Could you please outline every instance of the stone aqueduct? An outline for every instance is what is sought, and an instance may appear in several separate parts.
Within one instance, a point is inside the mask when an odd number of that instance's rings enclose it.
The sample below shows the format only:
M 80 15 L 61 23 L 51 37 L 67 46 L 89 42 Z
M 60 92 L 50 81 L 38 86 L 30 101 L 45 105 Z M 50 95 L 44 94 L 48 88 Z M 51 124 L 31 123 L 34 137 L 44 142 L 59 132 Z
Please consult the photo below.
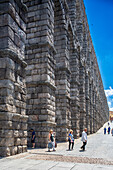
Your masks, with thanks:
M 66 141 L 68 132 L 71 127 L 74 131 L 74 135 L 76 138 L 80 136 L 84 127 L 87 127 L 89 134 L 96 132 L 108 119 L 109 111 L 101 77 L 90 33 L 84 6 L 83 0 L 4 0 L 0 0 L 0 156 L 8 156 L 27 151 L 27 145 L 30 146 L 30 136 L 29 129 L 34 128 L 36 132 L 36 147 L 46 147 L 48 142 L 48 133 L 51 128 L 55 129 L 57 141 Z

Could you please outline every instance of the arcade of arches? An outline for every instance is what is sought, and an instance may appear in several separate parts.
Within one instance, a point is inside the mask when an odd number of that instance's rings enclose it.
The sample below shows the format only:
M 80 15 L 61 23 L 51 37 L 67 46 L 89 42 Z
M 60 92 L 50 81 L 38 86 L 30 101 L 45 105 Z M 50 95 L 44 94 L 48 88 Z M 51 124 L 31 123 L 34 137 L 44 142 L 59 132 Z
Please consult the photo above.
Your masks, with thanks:
M 33 128 L 36 133 L 36 147 L 46 147 L 48 143 L 48 133 L 51 128 L 56 132 L 56 137 L 57 141 L 67 141 L 68 132 L 70 128 L 73 129 L 75 138 L 79 138 L 84 127 L 87 127 L 89 134 L 95 133 L 105 122 L 109 120 L 109 110 L 98 65 L 90 33 L 83 0 L 6 0 L 0 0 L 0 156 L 8 156 L 27 151 L 27 145 L 31 146 L 31 141 L 29 129 Z

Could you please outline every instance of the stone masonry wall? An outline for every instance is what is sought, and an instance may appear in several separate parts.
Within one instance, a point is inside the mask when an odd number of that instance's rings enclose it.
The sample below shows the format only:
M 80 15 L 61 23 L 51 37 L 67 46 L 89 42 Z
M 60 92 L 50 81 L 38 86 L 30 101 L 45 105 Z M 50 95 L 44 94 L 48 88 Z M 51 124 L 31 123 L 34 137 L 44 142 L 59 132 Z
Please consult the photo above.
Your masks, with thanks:
M 81 135 L 83 129 L 87 126 L 88 134 L 96 132 L 105 122 L 109 120 L 109 110 L 98 65 L 90 33 L 83 0 L 6 0 L 0 0 L 0 156 L 7 156 L 23 152 L 27 150 L 27 146 L 31 147 L 31 136 L 30 129 L 33 128 L 36 133 L 36 147 L 47 147 L 49 131 L 51 128 L 56 132 L 56 141 L 67 141 L 70 128 L 74 129 L 74 137 L 77 138 Z M 26 98 L 26 92 L 27 94 L 27 101 Z
M 25 57 L 24 53 L 25 41 L 26 37 L 25 32 L 26 28 L 25 21 L 25 15 L 26 7 L 20 2 L 19 1 L 1 0 L 0 3 L 0 156 L 8 156 L 27 151 L 27 126 L 26 105 L 26 95 L 25 74 L 25 70 L 26 64 L 24 61 Z
M 55 61 L 56 59 L 56 70 L 55 74 L 56 86 L 56 134 L 57 140 L 62 141 L 66 141 L 67 139 L 68 133 L 68 129 L 72 128 L 71 127 L 71 121 L 70 102 L 70 76 L 69 57 L 69 52 L 68 45 L 69 41 L 67 38 L 68 28 L 68 24 L 66 20 L 67 16 L 68 15 L 65 15 L 68 10 L 66 4 L 65 5 L 63 10 L 63 5 L 62 1 L 60 1 L 54 0 L 55 4 L 54 25 L 54 46 L 56 50 Z
M 26 69 L 26 74 L 27 96 L 27 108 L 26 112 L 29 117 L 28 124 L 28 131 L 32 128 L 35 130 L 36 134 L 36 146 L 41 147 L 46 147 L 48 143 L 48 133 L 51 128 L 55 128 L 56 125 L 55 120 L 55 92 L 56 88 L 55 83 L 55 64 L 54 53 L 55 55 L 54 42 L 53 36 L 54 32 L 54 4 L 52 1 L 46 0 L 39 1 L 35 0 L 30 1 L 26 0 L 25 2 L 28 8 L 27 27 L 27 32 L 26 55 L 26 61 L 28 65 Z M 29 131 L 28 136 L 28 146 L 31 146 L 31 135 Z
M 69 22 L 68 31 L 69 51 L 70 69 L 71 73 L 70 84 L 70 100 L 71 118 L 71 125 L 73 129 L 74 138 L 75 137 L 79 137 L 80 135 L 79 121 L 80 117 L 80 108 L 79 91 L 79 85 L 80 87 L 79 78 L 79 70 L 80 72 L 79 65 L 79 54 L 80 48 L 77 35 L 76 26 L 77 22 L 76 21 L 76 11 L 77 13 L 76 5 L 76 1 L 74 0 L 72 1 L 67 1 L 69 9 L 68 14 L 70 19 Z
M 108 119 L 108 108 L 100 74 L 96 57 L 90 33 L 84 6 L 83 0 L 57 0 L 53 1 L 43 0 L 34 1 L 24 0 L 24 1 L 28 7 L 27 39 L 26 50 L 26 60 L 28 64 L 26 80 L 27 84 L 27 113 L 29 117 L 28 129 L 32 127 L 35 129 L 37 138 L 37 143 L 39 147 L 43 144 L 39 144 L 42 139 L 47 142 L 49 129 L 55 127 L 56 137 L 57 141 L 66 141 L 70 127 L 74 130 L 74 136 L 79 137 L 84 127 L 88 127 L 88 134 L 96 132 Z M 52 114 L 48 111 L 47 107 L 48 103 L 53 109 L 53 118 L 55 115 L 55 122 L 52 120 L 51 122 L 55 125 L 47 124 L 46 123 L 48 120 L 48 116 Z M 49 89 L 49 95 L 54 97 L 54 101 L 50 103 L 44 93 L 48 91 L 44 91 L 49 84 L 53 85 Z M 42 81 L 45 75 L 49 78 L 48 85 L 44 83 L 48 80 L 45 78 L 42 84 Z M 46 54 L 48 55 L 48 51 L 51 52 L 49 60 L 44 60 L 47 59 Z M 49 62 L 52 67 L 45 66 Z M 48 73 L 47 69 L 53 68 Z M 41 112 L 44 106 L 45 112 Z M 30 133 L 28 139 L 30 144 Z M 41 124 L 44 120 L 45 125 Z M 106 105 L 106 109 L 104 109 L 104 104 Z M 53 76 L 51 80 L 50 74 Z M 46 128 L 46 133 L 43 127 Z M 49 46 L 45 43 L 48 42 Z M 44 104 L 46 99 L 46 105 Z M 54 88 L 52 87 L 54 84 Z M 101 103 L 106 102 L 103 104 Z

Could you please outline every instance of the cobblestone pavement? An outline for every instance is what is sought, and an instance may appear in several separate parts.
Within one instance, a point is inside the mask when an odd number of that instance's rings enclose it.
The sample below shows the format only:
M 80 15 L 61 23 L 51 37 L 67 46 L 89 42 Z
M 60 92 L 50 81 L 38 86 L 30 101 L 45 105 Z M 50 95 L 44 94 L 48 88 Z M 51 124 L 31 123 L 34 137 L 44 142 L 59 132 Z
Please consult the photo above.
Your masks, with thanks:
M 113 136 L 110 134 L 109 136 L 108 134 L 104 135 L 103 132 L 103 128 L 101 128 L 97 133 L 92 135 L 88 136 L 88 143 L 86 147 L 86 151 L 82 152 L 79 150 L 82 143 L 79 139 L 75 140 L 75 146 L 73 151 L 68 151 L 68 143 L 58 143 L 58 147 L 56 152 L 47 152 L 47 149 L 37 149 L 31 150 L 29 149 L 27 153 L 17 155 L 6 158 L 4 158 L 0 159 L 0 170 L 113 170 Z M 113 127 L 113 123 L 109 126 Z

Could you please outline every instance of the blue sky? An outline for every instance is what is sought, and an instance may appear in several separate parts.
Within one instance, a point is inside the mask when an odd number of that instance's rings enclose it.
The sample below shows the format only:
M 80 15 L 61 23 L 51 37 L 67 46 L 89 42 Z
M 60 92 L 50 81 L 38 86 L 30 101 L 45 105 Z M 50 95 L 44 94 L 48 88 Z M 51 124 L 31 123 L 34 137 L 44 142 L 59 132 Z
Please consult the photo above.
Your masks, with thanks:
M 85 7 L 89 25 L 90 31 L 94 46 L 100 71 L 102 78 L 104 87 L 108 102 L 109 107 L 113 112 L 113 0 L 84 0 Z

